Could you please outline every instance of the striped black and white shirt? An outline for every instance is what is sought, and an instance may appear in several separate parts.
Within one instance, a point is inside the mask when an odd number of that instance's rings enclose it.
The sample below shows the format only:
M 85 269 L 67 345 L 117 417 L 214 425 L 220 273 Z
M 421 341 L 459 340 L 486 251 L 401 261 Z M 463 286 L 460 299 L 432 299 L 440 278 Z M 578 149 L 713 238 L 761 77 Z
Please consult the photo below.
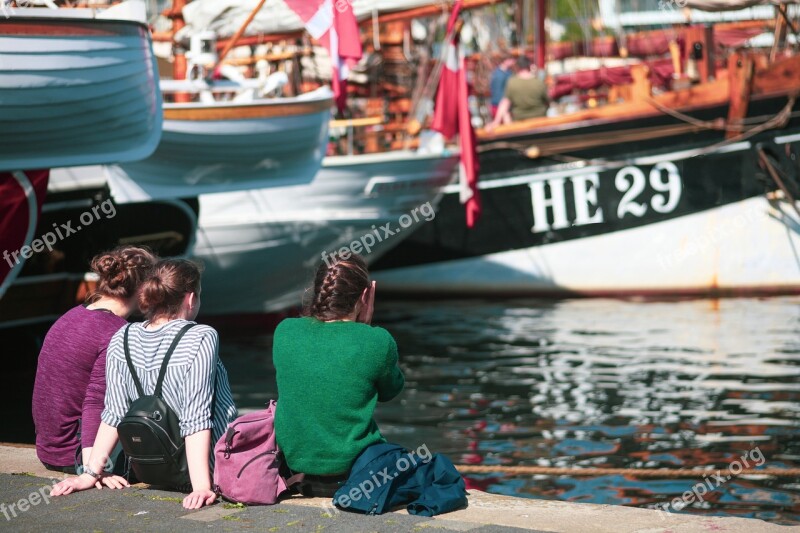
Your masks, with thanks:
M 237 415 L 226 370 L 219 358 L 219 339 L 217 331 L 206 325 L 196 325 L 186 332 L 170 358 L 162 388 L 162 398 L 175 412 L 180 422 L 181 435 L 185 437 L 207 429 L 212 429 L 212 447 Z M 153 394 L 161 365 L 168 349 L 178 332 L 189 322 L 180 319 L 171 321 L 156 329 L 146 330 L 143 323 L 135 323 L 129 329 L 129 349 L 134 368 L 146 394 Z M 117 427 L 138 395 L 134 382 L 126 362 L 123 342 L 125 327 L 112 336 L 107 352 L 105 405 L 101 417 L 102 421 L 113 427 Z M 212 418 L 212 403 L 216 407 Z

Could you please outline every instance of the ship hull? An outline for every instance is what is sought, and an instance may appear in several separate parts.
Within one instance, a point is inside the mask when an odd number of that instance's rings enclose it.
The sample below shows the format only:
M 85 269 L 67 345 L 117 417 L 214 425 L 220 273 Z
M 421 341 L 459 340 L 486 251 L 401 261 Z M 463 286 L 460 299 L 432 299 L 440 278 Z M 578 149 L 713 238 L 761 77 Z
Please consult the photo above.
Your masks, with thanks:
M 199 225 L 194 256 L 204 262 L 203 316 L 243 315 L 271 313 L 301 306 L 304 289 L 312 282 L 314 270 L 327 255 L 357 242 L 370 248 L 355 251 L 361 253 L 371 262 L 402 242 L 414 229 L 431 221 L 441 190 L 450 180 L 458 158 L 454 155 L 430 156 L 402 152 L 379 155 L 328 158 L 312 184 L 201 196 Z M 388 235 L 382 226 L 393 233 Z
M 165 104 L 164 133 L 156 151 L 148 159 L 109 168 L 109 178 L 114 196 L 120 201 L 141 201 L 155 199 L 177 198 L 310 182 L 320 168 L 328 138 L 328 124 L 332 102 L 330 92 L 326 88 L 297 98 L 279 98 L 243 104 L 217 102 L 209 104 Z
M 34 15 L 46 11 L 38 9 L 13 9 L 9 17 L 0 17 L 0 152 L 0 171 L 50 168 L 131 161 L 146 157 L 154 151 L 161 136 L 162 112 L 156 65 L 147 25 L 133 21 Z
M 453 295 L 570 297 L 575 296 L 606 297 L 651 297 L 729 295 L 758 295 L 800 293 L 800 263 L 797 253 L 800 248 L 800 219 L 786 202 L 758 197 L 690 215 L 622 231 L 558 243 L 496 253 L 475 257 L 377 272 L 375 277 L 383 290 L 408 295 L 441 294 Z
M 483 215 L 476 228 L 468 231 L 456 189 L 447 190 L 435 222 L 421 229 L 378 263 L 375 276 L 384 291 L 404 294 L 594 296 L 747 294 L 800 292 L 800 263 L 797 258 L 799 216 L 759 158 L 762 149 L 784 180 L 790 195 L 797 199 L 800 186 L 798 160 L 800 133 L 796 105 L 787 124 L 744 140 L 727 142 L 720 131 L 684 131 L 688 126 L 665 116 L 614 123 L 587 124 L 580 128 L 522 135 L 503 140 L 546 152 L 558 144 L 576 147 L 558 157 L 529 158 L 517 151 L 484 149 L 481 156 Z M 786 98 L 765 98 L 752 102 L 753 116 L 774 116 L 787 103 Z M 696 110 L 695 114 L 708 121 L 727 112 L 727 105 Z

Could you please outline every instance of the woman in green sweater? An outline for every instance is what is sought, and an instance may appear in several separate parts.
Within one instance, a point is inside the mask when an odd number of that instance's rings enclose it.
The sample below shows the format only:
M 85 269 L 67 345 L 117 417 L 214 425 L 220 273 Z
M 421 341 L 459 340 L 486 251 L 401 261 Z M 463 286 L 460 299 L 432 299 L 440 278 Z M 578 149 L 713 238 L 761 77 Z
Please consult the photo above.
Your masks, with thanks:
M 368 446 L 385 441 L 373 417 L 376 403 L 388 401 L 396 397 L 404 388 L 404 376 L 398 365 L 398 353 L 395 341 L 385 329 L 371 325 L 376 284 L 370 281 L 366 264 L 360 256 L 353 254 L 346 258 L 338 257 L 321 264 L 316 273 L 312 295 L 303 317 L 283 320 L 274 334 L 273 357 L 276 370 L 279 399 L 275 419 L 276 438 L 291 471 L 307 474 L 303 494 L 326 497 L 332 496 L 341 481 L 345 480 L 356 457 Z

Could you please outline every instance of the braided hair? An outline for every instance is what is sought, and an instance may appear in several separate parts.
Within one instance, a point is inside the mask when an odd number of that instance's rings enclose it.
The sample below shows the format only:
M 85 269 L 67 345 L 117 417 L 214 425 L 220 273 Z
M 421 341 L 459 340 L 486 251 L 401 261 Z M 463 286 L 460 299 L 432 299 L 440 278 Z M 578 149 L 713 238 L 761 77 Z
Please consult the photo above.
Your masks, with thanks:
M 318 267 L 314 280 L 312 298 L 306 303 L 304 315 L 313 317 L 321 321 L 340 320 L 352 314 L 363 292 L 369 285 L 369 275 L 366 263 L 360 255 L 354 254 L 348 254 L 347 258 L 338 255 L 330 256 Z

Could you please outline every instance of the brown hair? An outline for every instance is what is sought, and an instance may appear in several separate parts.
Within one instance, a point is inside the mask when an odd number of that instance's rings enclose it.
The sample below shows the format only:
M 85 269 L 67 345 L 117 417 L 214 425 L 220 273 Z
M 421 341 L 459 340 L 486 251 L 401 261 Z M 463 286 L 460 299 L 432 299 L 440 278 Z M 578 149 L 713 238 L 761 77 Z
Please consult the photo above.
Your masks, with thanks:
M 98 255 L 93 258 L 90 265 L 91 270 L 99 276 L 99 282 L 94 292 L 87 298 L 87 302 L 93 302 L 103 296 L 122 299 L 126 300 L 136 295 L 143 281 L 147 278 L 158 259 L 149 249 L 142 247 L 122 246 Z
M 149 321 L 159 317 L 173 318 L 180 310 L 185 295 L 193 292 L 197 293 L 200 288 L 202 266 L 189 260 L 179 259 L 163 259 L 156 264 L 147 280 L 143 283 L 139 295 L 139 308 Z
M 304 314 L 322 321 L 341 320 L 352 313 L 363 292 L 369 285 L 369 276 L 367 264 L 361 256 L 356 254 L 349 254 L 346 259 L 340 255 L 328 256 L 325 262 L 321 263 L 316 272 L 313 288 L 313 295 L 306 307 Z

